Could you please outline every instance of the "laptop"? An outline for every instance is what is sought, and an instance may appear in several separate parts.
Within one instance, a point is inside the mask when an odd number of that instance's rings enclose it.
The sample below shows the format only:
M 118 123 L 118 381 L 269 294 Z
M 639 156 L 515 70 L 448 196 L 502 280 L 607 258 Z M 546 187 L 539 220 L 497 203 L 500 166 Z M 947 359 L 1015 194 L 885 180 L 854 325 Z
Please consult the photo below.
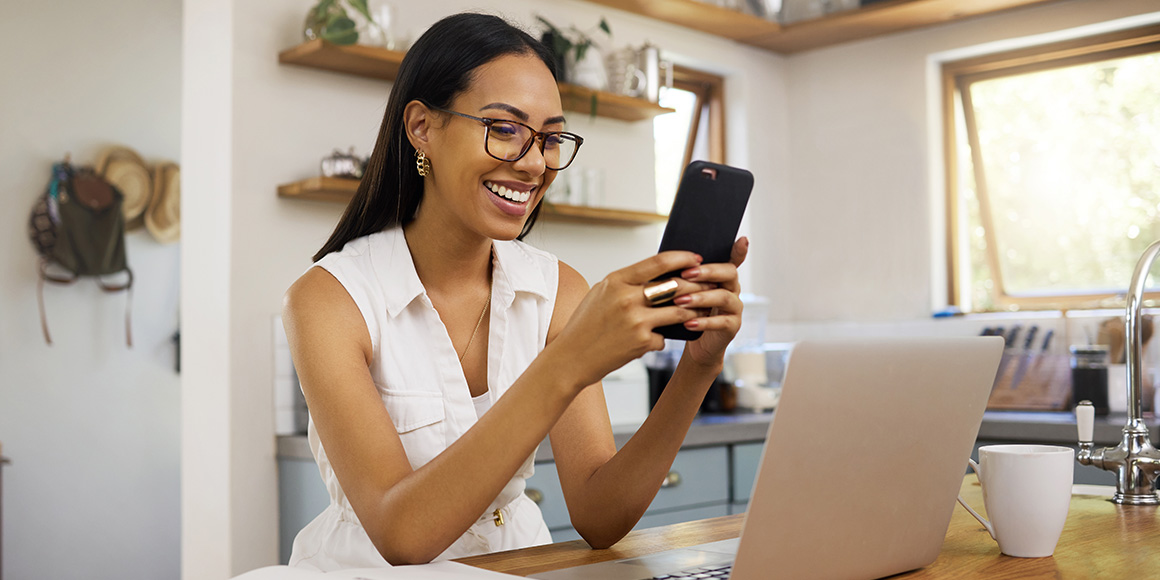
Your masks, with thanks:
M 772 419 L 740 538 L 636 557 L 540 573 L 530 577 L 545 580 L 680 578 L 686 570 L 701 578 L 730 578 L 734 580 L 835 578 L 875 579 L 916 569 L 933 563 L 941 549 L 994 380 L 1004 345 L 1001 337 L 801 341 L 794 346 L 786 372 L 780 402 Z

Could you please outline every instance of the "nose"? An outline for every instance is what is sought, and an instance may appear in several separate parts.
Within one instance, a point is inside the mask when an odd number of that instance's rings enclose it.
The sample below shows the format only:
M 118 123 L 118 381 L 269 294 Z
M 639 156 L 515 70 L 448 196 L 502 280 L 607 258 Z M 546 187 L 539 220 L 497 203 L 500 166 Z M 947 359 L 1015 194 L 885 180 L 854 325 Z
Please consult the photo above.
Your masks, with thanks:
M 534 136 L 533 141 L 524 155 L 512 164 L 517 170 L 533 176 L 538 176 L 543 174 L 546 169 L 546 161 L 543 154 L 543 143 L 542 138 L 538 136 Z

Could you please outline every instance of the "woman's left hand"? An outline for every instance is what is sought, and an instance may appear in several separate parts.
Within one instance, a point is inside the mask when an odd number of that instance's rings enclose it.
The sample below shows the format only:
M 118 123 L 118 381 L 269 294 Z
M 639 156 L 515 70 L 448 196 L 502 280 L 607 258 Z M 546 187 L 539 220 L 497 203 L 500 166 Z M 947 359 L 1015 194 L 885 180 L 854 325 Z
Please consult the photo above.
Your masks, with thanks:
M 695 362 L 707 366 L 715 366 L 723 364 L 726 348 L 740 328 L 743 307 L 739 296 L 740 290 L 737 268 L 745 260 L 749 247 L 749 241 L 747 237 L 737 239 L 732 249 L 730 263 L 705 264 L 683 271 L 680 276 L 685 280 L 706 284 L 716 284 L 717 288 L 680 296 L 674 300 L 675 304 L 704 311 L 707 315 L 685 322 L 685 328 L 704 332 L 698 340 L 688 342 L 685 349 Z

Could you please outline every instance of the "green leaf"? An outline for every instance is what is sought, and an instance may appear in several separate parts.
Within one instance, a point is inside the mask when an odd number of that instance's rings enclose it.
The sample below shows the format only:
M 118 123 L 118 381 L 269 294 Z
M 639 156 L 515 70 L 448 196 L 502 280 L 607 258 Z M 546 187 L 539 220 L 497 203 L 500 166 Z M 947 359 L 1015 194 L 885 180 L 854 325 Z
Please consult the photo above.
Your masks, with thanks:
M 598 103 L 597 92 L 592 92 L 590 99 L 590 114 L 592 119 L 595 119 L 597 116 L 597 107 Z
M 612 34 L 609 26 L 605 18 L 602 17 L 599 24 L 599 28 L 603 31 L 610 36 Z
M 575 52 L 576 54 L 576 61 L 579 62 L 583 61 L 587 51 L 590 46 L 590 42 L 584 42 L 576 46 Z
M 335 0 L 320 0 L 318 4 L 314 8 L 314 19 L 319 22 L 325 22 L 328 18 L 329 11 L 334 4 Z
M 370 22 L 375 21 L 370 12 L 367 4 L 367 0 L 348 0 L 346 1 Z
M 573 43 L 561 34 L 553 33 L 553 49 L 555 53 L 561 57 L 567 54 L 568 51 L 572 49 Z
M 327 24 L 327 32 L 343 33 L 356 29 L 356 23 L 348 17 L 342 15 L 338 15 L 330 20 Z
M 546 26 L 553 35 L 558 37 L 562 36 L 562 35 L 559 29 L 549 21 L 543 17 L 538 15 L 536 17 L 537 20 Z
M 348 45 L 356 43 L 358 39 L 358 35 L 355 22 L 346 16 L 340 15 L 335 15 L 327 24 L 322 35 L 322 39 L 337 45 Z
M 343 33 L 333 33 L 329 32 L 323 35 L 323 38 L 334 45 L 352 45 L 357 43 L 358 39 L 358 32 L 355 30 L 351 30 Z

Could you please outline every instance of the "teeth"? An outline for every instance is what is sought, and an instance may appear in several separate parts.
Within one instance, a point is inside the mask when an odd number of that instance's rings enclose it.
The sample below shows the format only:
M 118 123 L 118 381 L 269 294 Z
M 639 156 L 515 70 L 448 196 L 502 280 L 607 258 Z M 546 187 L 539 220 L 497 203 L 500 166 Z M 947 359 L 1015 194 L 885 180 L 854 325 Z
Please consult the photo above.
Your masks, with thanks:
M 485 186 L 491 191 L 499 196 L 517 203 L 523 203 L 530 199 L 531 191 L 523 192 L 514 191 L 503 186 L 500 186 L 490 182 L 485 182 Z

